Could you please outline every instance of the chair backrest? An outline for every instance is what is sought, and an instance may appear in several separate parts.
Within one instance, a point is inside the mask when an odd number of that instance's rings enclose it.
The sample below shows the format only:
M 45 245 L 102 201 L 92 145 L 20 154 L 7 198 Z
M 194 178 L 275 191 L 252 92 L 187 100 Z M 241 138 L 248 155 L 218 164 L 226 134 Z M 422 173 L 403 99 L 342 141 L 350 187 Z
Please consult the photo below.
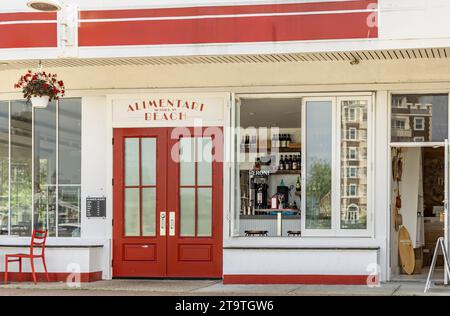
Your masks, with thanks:
M 38 230 L 34 229 L 33 232 L 31 240 L 30 249 L 30 255 L 34 255 L 34 248 L 36 247 L 41 248 L 41 254 L 44 255 L 45 249 L 45 245 L 48 232 L 48 230 Z

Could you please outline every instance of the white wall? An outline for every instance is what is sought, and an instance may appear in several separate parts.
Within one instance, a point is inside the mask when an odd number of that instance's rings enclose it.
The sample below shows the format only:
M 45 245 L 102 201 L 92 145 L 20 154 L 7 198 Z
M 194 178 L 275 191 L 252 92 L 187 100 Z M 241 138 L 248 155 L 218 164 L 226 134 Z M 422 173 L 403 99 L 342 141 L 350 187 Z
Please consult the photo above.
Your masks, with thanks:
M 57 72 L 64 79 L 69 90 L 67 96 L 83 96 L 83 185 L 87 184 L 82 196 L 102 194 L 105 189 L 111 191 L 112 166 L 111 137 L 111 112 L 107 107 L 106 96 L 119 93 L 131 94 L 178 93 L 233 92 L 237 93 L 300 92 L 343 92 L 376 91 L 374 114 L 376 121 L 375 129 L 374 190 L 374 236 L 367 238 L 233 238 L 223 240 L 225 247 L 267 246 L 274 247 L 380 247 L 378 262 L 382 267 L 382 281 L 388 277 L 389 257 L 388 251 L 389 231 L 389 193 L 390 170 L 389 147 L 389 93 L 395 91 L 423 92 L 428 91 L 450 91 L 450 62 L 444 59 L 434 61 L 384 62 L 369 62 L 354 66 L 344 63 L 291 63 L 239 65 L 202 65 L 135 67 L 91 67 L 50 69 Z M 83 239 L 75 242 L 106 244 L 111 236 L 111 224 L 110 217 L 105 220 L 95 220 L 83 218 Z M 21 96 L 13 92 L 12 85 L 21 71 L 0 71 L 0 99 Z M 224 235 L 228 236 L 230 220 L 230 208 L 224 208 Z M 225 250 L 224 272 L 235 263 L 225 258 L 231 258 Z M 109 260 L 106 254 L 102 254 L 103 271 L 109 270 Z M 240 262 L 251 260 L 252 252 L 243 252 Z M 51 242 L 63 244 L 68 241 L 59 239 Z M 112 214 L 111 204 L 108 203 L 108 217 Z
M 81 235 L 83 239 L 92 241 L 103 245 L 102 251 L 99 259 L 101 263 L 104 278 L 110 278 L 110 273 L 111 249 L 112 203 L 109 193 L 109 189 L 111 185 L 111 178 L 108 178 L 108 172 L 107 163 L 110 159 L 108 152 L 108 130 L 110 123 L 107 114 L 106 96 L 88 96 L 82 98 L 82 181 L 81 210 L 82 214 L 81 221 Z M 86 218 L 86 197 L 107 197 L 107 214 L 106 218 Z M 91 260 L 91 265 L 100 264 L 95 260 Z
M 282 250 L 284 249 L 270 250 L 265 249 L 257 250 L 250 249 L 230 250 L 224 251 L 224 275 L 233 275 L 237 274 L 248 275 L 275 275 L 279 274 L 298 275 L 368 275 L 372 272 L 371 268 L 378 263 L 378 250 L 305 250 Z

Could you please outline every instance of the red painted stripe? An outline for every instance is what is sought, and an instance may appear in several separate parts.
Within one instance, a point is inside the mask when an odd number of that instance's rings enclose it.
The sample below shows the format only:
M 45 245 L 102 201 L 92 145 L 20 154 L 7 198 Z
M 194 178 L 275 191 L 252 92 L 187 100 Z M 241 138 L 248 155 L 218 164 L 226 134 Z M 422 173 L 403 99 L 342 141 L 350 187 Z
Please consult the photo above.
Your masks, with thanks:
M 172 16 L 186 16 L 209 15 L 244 14 L 271 13 L 300 12 L 328 11 L 347 10 L 361 10 L 366 9 L 371 4 L 377 4 L 377 0 L 354 0 L 356 1 L 336 2 L 324 2 L 304 3 L 284 4 L 262 5 L 247 5 L 225 6 L 192 7 L 186 8 L 171 8 L 149 9 L 127 10 L 107 10 L 85 11 L 80 13 L 80 19 L 100 19 L 123 18 L 163 17 Z
M 155 21 L 112 22 L 98 23 L 83 23 L 79 30 L 79 46 L 146 45 L 169 44 L 229 43 L 248 42 L 318 40 L 364 38 L 377 38 L 378 30 L 367 26 L 368 13 L 348 13 L 350 14 L 283 16 L 212 19 Z
M 327 285 L 366 285 L 368 276 L 366 275 L 224 275 L 223 280 L 223 284 L 304 284 Z
M 56 24 L 44 23 L 42 24 L 38 24 L 0 25 L 0 48 L 23 48 L 46 47 L 57 47 L 57 28 Z
M 57 17 L 56 13 L 52 13 L 32 12 L 18 12 L 14 13 L 0 13 L 0 22 L 13 21 L 24 21 L 45 20 L 53 20 L 56 22 Z
M 15 282 L 31 282 L 33 281 L 31 272 L 24 273 L 14 272 L 8 272 L 8 281 Z M 86 283 L 87 282 L 93 282 L 102 280 L 102 274 L 101 270 L 96 272 L 82 273 L 80 275 L 80 282 Z M 49 273 L 50 282 L 66 282 L 68 277 L 71 273 Z M 47 282 L 46 279 L 45 273 L 38 272 L 40 273 L 36 273 L 37 281 L 40 282 Z M 4 279 L 4 272 L 0 272 L 0 284 Z

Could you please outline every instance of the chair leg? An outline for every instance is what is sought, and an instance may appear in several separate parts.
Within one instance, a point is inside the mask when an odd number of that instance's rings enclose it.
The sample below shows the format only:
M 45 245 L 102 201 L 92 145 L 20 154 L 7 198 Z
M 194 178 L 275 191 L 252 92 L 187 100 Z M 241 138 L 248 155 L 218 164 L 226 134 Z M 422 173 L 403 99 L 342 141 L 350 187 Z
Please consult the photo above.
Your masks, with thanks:
M 19 272 L 22 273 L 22 258 L 19 258 Z
M 35 269 L 34 262 L 34 258 L 32 257 L 31 256 L 30 261 L 32 273 L 32 275 L 34 283 L 35 284 L 37 283 Z
M 8 257 L 6 254 L 5 259 L 5 268 L 4 283 L 7 284 L 8 280 L 8 266 L 9 260 L 8 262 Z
M 50 282 L 49 276 L 47 270 L 46 265 L 45 256 L 42 256 L 43 265 L 46 276 L 47 282 Z

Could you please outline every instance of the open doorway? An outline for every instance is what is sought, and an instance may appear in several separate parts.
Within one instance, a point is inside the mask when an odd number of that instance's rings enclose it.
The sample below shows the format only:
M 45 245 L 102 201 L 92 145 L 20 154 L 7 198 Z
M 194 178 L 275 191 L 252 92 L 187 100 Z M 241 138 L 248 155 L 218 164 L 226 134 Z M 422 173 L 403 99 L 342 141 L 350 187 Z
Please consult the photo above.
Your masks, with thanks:
M 426 280 L 437 239 L 444 236 L 445 163 L 445 147 L 392 147 L 391 204 L 391 263 L 391 280 L 400 280 L 407 281 Z M 433 279 L 442 281 L 444 276 L 443 257 L 439 255 Z

